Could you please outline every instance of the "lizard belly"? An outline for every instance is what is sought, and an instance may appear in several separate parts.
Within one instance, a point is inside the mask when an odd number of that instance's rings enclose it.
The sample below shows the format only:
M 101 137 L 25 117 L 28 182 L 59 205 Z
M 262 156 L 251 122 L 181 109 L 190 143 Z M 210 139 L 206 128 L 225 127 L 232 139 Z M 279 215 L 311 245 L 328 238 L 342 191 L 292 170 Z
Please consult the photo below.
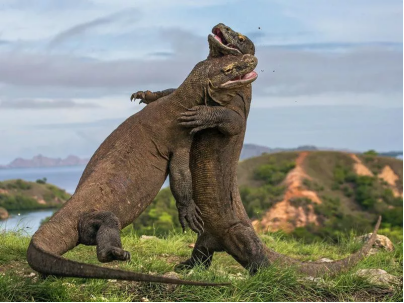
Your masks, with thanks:
M 214 234 L 230 227 L 239 221 L 234 211 L 232 202 L 234 194 L 233 180 L 235 171 L 228 163 L 228 160 L 223 161 L 226 155 L 222 154 L 232 150 L 233 138 L 223 135 L 215 129 L 208 129 L 195 134 L 191 149 L 191 157 L 190 165 L 193 181 L 193 197 L 195 202 L 201 210 L 206 229 Z

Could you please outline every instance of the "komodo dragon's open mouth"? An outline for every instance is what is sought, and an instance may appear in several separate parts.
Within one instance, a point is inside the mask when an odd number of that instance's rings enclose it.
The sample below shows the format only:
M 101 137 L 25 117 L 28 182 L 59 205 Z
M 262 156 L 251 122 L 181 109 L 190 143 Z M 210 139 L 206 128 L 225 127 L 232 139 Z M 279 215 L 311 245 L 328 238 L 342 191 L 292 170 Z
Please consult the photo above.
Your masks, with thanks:
M 218 27 L 217 27 L 212 30 L 212 34 L 211 34 L 216 40 L 222 44 L 224 48 L 236 50 L 237 52 L 241 54 L 241 51 L 234 45 L 230 43 L 226 40 L 225 36 L 222 32 Z
M 254 71 L 252 71 L 250 72 L 232 79 L 220 85 L 221 88 L 227 88 L 233 86 L 242 85 L 246 85 L 255 81 L 258 76 L 258 74 Z

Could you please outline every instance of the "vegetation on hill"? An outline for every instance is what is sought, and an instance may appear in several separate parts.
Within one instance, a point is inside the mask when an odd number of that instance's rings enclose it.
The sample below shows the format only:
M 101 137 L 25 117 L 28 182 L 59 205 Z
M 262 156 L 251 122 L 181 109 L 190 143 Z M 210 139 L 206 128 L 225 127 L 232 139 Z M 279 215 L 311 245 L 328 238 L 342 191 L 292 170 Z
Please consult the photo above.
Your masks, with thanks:
M 197 267 L 189 273 L 181 273 L 178 277 L 182 279 L 215 282 L 231 282 L 229 287 L 207 287 L 181 286 L 122 281 L 70 278 L 58 278 L 50 276 L 45 279 L 40 278 L 26 263 L 26 254 L 29 238 L 10 232 L 0 234 L 0 301 L 62 301 L 69 302 L 92 301 L 96 302 L 109 301 L 162 301 L 166 302 L 179 301 L 210 301 L 214 302 L 231 301 L 235 302 L 250 301 L 270 302 L 275 301 L 324 301 L 386 301 L 401 302 L 403 298 L 402 291 L 402 283 L 379 286 L 355 275 L 358 269 L 380 268 L 395 276 L 402 277 L 402 244 L 397 245 L 394 252 L 382 251 L 369 257 L 350 270 L 333 277 L 328 277 L 314 281 L 298 275 L 292 268 L 286 268 L 275 264 L 251 277 L 235 260 L 225 253 L 216 253 L 210 269 L 205 271 Z M 196 241 L 195 233 L 179 234 L 170 234 L 167 238 L 144 240 L 130 233 L 122 238 L 123 246 L 132 253 L 132 258 L 130 262 L 115 261 L 107 264 L 101 264 L 97 261 L 95 247 L 79 246 L 64 256 L 73 260 L 136 272 L 162 275 L 173 271 L 174 265 L 188 258 L 192 250 L 188 245 Z M 357 250 L 361 245 L 349 239 L 343 240 L 337 245 L 322 243 L 303 244 L 291 238 L 286 239 L 277 234 L 270 236 L 262 235 L 263 241 L 274 250 L 305 261 L 323 258 L 340 259 Z
M 348 233 L 352 230 L 362 233 L 372 231 L 378 215 L 383 215 L 382 228 L 384 233 L 396 240 L 402 239 L 403 211 L 403 200 L 401 196 L 395 196 L 393 188 L 378 176 L 386 166 L 390 167 L 397 177 L 395 191 L 402 192 L 403 169 L 401 160 L 387 157 L 381 157 L 368 153 L 364 155 L 357 155 L 358 159 L 372 172 L 373 176 L 365 176 L 356 173 L 354 167 L 355 162 L 350 154 L 338 152 L 313 151 L 308 153 L 301 166 L 303 172 L 301 189 L 316 193 L 322 204 L 315 203 L 307 197 L 290 198 L 289 203 L 296 208 L 300 207 L 308 214 L 308 207 L 312 205 L 318 225 L 309 223 L 304 226 L 296 227 L 292 232 L 284 235 L 303 239 L 307 242 L 315 240 L 336 242 L 343 235 Z M 266 212 L 282 200 L 287 189 L 285 178 L 295 167 L 299 152 L 284 152 L 275 154 L 267 154 L 240 162 L 238 169 L 238 178 L 241 197 L 248 214 L 252 220 L 262 220 Z M 158 235 L 165 235 L 171 230 L 180 231 L 175 202 L 170 190 L 166 188 L 161 191 L 144 213 L 135 221 L 134 225 L 139 234 Z
M 9 180 L 0 182 L 0 206 L 10 211 L 17 210 L 27 210 L 59 207 L 71 196 L 66 191 L 61 189 L 54 185 L 46 183 L 46 178 L 34 182 L 24 181 L 20 179 L 14 180 Z

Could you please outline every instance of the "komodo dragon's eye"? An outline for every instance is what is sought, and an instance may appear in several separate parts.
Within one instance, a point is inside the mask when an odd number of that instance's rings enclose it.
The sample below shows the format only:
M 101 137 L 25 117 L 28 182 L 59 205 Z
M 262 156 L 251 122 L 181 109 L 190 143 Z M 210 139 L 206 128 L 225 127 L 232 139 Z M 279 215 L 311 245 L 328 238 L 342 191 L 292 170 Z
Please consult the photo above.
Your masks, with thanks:
M 222 68 L 222 70 L 224 73 L 226 75 L 230 73 L 231 73 L 234 68 L 234 64 L 229 64 L 229 65 Z

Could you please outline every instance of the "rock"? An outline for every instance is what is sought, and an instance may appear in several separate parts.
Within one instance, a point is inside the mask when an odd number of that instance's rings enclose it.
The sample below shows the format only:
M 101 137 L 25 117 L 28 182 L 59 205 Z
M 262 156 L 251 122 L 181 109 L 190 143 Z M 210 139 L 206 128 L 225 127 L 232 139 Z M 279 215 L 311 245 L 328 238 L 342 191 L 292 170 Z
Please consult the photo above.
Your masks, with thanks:
M 371 248 L 367 254 L 367 256 L 374 255 L 378 253 L 379 251 L 379 249 L 375 248 Z
M 175 272 L 168 272 L 164 274 L 163 277 L 171 278 L 176 279 L 180 279 L 180 275 Z M 166 284 L 165 286 L 168 291 L 172 291 L 176 289 L 179 286 L 176 284 Z
M 326 281 L 322 278 L 320 277 L 306 276 L 299 279 L 298 280 L 299 282 L 306 283 L 311 283 L 315 284 L 319 286 L 321 285 L 322 286 L 332 287 L 335 286 L 333 282 L 331 281 Z
M 140 238 L 140 240 L 146 240 L 159 239 L 155 236 L 152 236 L 142 235 Z
M 4 220 L 8 218 L 9 216 L 9 214 L 5 208 L 0 207 L 0 220 Z
M 378 248 L 382 248 L 388 251 L 392 251 L 394 250 L 394 246 L 390 239 L 388 237 L 381 235 L 377 235 L 375 242 L 376 243 L 372 246 Z M 357 240 L 364 242 L 367 242 L 369 238 L 370 238 L 372 234 L 370 233 L 368 234 L 366 234 L 359 237 L 357 237 Z
M 142 297 L 141 302 L 150 302 L 150 300 L 146 297 Z
M 240 273 L 234 274 L 228 274 L 228 278 L 231 280 L 245 280 L 246 278 L 246 276 L 243 276 L 243 274 L 239 272 Z
M 25 275 L 24 276 L 24 277 L 29 278 L 35 277 L 37 275 L 33 272 L 30 273 Z
M 192 243 L 187 246 L 190 248 L 194 248 L 195 247 L 195 243 Z
M 315 262 L 319 262 L 326 263 L 333 262 L 334 260 L 327 258 L 322 258 L 318 260 Z
M 384 270 L 380 269 L 360 269 L 354 274 L 356 275 L 363 278 L 367 279 L 370 283 L 377 285 L 386 286 L 390 286 L 393 284 L 399 284 L 401 280 L 397 277 L 389 274 Z
M 321 283 L 325 283 L 324 279 L 319 277 L 316 278 L 312 276 L 308 276 L 304 277 L 298 280 L 303 281 L 307 281 L 316 283 L 321 284 Z

